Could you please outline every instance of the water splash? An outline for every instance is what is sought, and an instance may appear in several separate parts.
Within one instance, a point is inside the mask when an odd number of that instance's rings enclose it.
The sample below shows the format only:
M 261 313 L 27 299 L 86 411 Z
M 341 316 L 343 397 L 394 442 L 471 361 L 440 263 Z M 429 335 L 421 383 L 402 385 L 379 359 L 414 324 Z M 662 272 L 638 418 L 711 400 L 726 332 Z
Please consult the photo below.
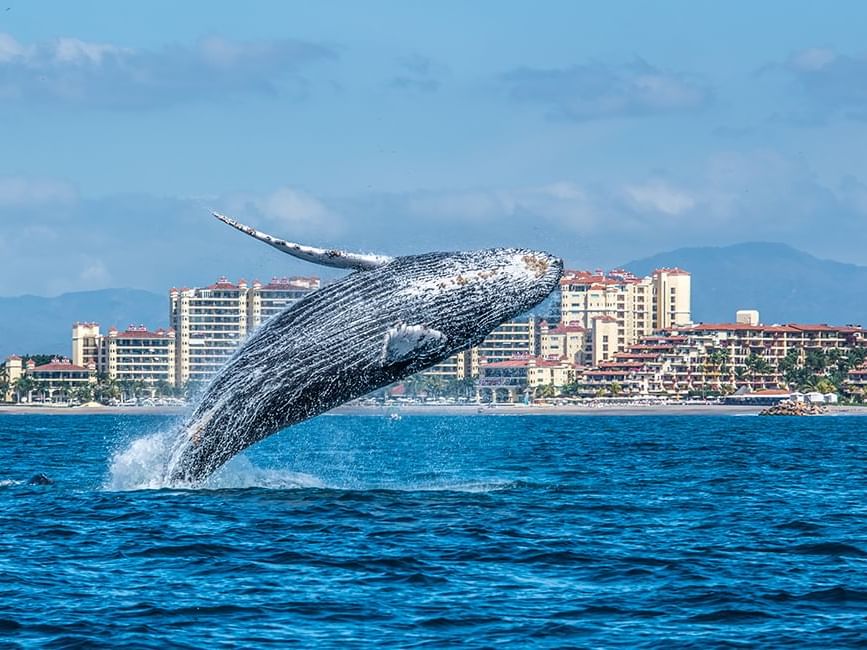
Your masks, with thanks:
M 168 488 L 167 473 L 168 462 L 176 437 L 176 430 L 172 429 L 149 434 L 135 439 L 125 448 L 115 452 L 110 462 L 108 477 L 103 485 L 103 489 L 115 491 Z
M 143 436 L 134 440 L 125 448 L 115 453 L 110 462 L 109 474 L 102 488 L 109 491 L 127 491 L 172 488 L 180 487 L 170 480 L 170 469 L 178 433 L 177 428 Z M 245 455 L 238 455 L 196 488 L 199 489 L 261 488 L 276 489 L 319 488 L 327 487 L 321 480 L 308 474 L 256 467 Z

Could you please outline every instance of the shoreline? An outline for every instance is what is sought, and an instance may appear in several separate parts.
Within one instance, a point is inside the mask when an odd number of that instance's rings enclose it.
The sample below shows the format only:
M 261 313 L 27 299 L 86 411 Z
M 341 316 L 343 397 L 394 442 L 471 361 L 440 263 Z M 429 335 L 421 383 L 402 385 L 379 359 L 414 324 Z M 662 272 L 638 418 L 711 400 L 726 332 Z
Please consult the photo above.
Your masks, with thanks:
M 485 405 L 475 404 L 410 404 L 388 405 L 360 405 L 352 404 L 337 407 L 322 415 L 385 416 L 402 415 L 470 416 L 548 415 L 557 416 L 656 416 L 703 415 L 730 416 L 757 415 L 765 407 L 757 406 L 717 405 L 622 405 L 600 406 L 578 405 L 536 405 L 514 404 Z M 188 412 L 187 407 L 169 406 L 141 406 L 129 407 L 107 406 L 93 407 L 0 405 L 0 415 L 154 415 L 179 416 Z M 867 407 L 832 405 L 824 416 L 867 416 Z

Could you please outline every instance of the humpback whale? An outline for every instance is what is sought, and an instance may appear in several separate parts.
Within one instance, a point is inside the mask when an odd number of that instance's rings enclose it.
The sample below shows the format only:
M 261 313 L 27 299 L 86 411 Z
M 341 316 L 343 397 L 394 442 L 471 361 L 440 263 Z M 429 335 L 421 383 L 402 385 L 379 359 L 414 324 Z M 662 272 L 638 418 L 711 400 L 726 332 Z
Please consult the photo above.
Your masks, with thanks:
M 252 333 L 212 379 L 176 439 L 166 471 L 170 485 L 197 485 L 236 454 L 269 435 L 429 367 L 458 352 L 480 343 L 495 327 L 540 303 L 558 286 L 563 267 L 562 260 L 547 253 L 519 248 L 502 248 L 465 252 L 433 252 L 396 258 L 323 249 L 292 243 L 253 229 L 217 212 L 213 216 L 254 238 L 302 260 L 355 271 L 314 292 L 283 310 Z

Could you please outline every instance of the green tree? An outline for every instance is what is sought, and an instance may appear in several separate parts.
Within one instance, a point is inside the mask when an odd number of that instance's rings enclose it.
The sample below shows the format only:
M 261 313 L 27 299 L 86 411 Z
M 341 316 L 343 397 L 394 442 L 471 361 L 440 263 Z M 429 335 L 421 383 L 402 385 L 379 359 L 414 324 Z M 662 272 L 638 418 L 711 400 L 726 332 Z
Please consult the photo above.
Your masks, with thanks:
M 23 375 L 17 379 L 13 386 L 13 388 L 17 402 L 26 401 L 30 401 L 32 394 L 37 388 L 37 382 L 27 375 Z

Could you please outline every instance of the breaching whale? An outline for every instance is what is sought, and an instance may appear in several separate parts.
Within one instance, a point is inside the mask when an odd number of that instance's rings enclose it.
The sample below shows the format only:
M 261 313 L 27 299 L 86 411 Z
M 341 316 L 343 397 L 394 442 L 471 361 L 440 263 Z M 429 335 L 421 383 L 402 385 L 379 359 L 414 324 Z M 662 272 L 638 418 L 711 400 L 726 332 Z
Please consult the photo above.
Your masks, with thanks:
M 236 454 L 273 433 L 429 367 L 480 342 L 499 325 L 541 303 L 558 285 L 563 266 L 561 259 L 547 253 L 517 248 L 503 248 L 464 252 L 435 252 L 394 258 L 314 248 L 282 240 L 215 213 L 216 218 L 257 239 L 303 260 L 356 271 L 296 302 L 255 330 L 210 382 L 176 440 L 166 472 L 171 485 L 197 485 Z

